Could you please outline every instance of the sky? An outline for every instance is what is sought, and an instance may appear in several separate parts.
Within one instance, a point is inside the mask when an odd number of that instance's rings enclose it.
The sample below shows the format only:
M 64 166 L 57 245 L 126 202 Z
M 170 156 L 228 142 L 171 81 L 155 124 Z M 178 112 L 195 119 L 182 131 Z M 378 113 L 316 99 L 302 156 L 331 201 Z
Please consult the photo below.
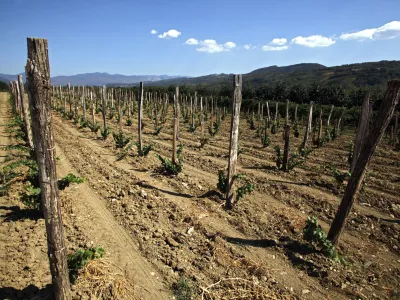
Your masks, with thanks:
M 329 66 L 361 62 L 400 59 L 400 0 L 241 0 L 156 0 L 135 1 L 125 0 L 0 0 L 0 73 L 15 74 L 23 72 L 27 56 L 26 37 L 48 38 L 51 76 L 98 72 L 114 73 L 129 75 L 175 75 L 198 76 L 219 73 L 247 73 L 255 69 L 273 65 L 283 66 L 299 63 L 313 62 Z

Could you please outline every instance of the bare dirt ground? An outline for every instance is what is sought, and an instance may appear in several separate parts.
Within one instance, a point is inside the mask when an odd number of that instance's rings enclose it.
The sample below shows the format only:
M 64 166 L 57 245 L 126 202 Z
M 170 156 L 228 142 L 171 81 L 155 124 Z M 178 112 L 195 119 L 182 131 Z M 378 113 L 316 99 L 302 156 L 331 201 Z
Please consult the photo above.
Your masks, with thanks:
M 169 288 L 164 286 L 162 278 L 152 264 L 140 255 L 139 245 L 132 240 L 128 232 L 118 223 L 107 209 L 100 198 L 97 191 L 91 189 L 88 184 L 84 183 L 79 185 L 74 185 L 61 192 L 63 215 L 68 248 L 70 253 L 79 248 L 92 245 L 102 246 L 106 252 L 105 258 L 110 262 L 115 271 L 123 275 L 134 288 L 134 294 L 137 299 L 169 299 Z M 1 251 L 0 268 L 0 299 L 47 299 L 51 293 L 51 276 L 49 270 L 44 222 L 40 215 L 24 207 L 20 200 L 20 194 L 23 182 L 13 185 L 7 196 L 0 197 L 0 242 L 5 251 Z M 56 144 L 57 162 L 57 173 L 60 178 L 70 173 L 80 175 L 69 163 L 60 147 Z M 2 125 L 7 124 L 10 119 L 10 114 L 7 93 L 0 93 L 2 113 Z M 1 126 L 1 145 L 5 146 L 12 143 L 10 135 L 5 132 L 6 127 Z M 73 289 L 75 299 L 89 299 L 88 292 Z M 11 157 L 12 153 L 1 153 L 4 158 Z
M 194 134 L 188 132 L 188 125 L 182 122 L 180 140 L 184 145 L 184 171 L 174 178 L 161 175 L 159 171 L 160 162 L 151 154 L 145 158 L 138 157 L 134 152 L 119 162 L 120 151 L 115 149 L 111 138 L 104 142 L 87 129 L 79 129 L 70 122 L 55 117 L 56 142 L 65 150 L 65 154 L 82 175 L 89 179 L 88 183 L 102 195 L 109 210 L 140 245 L 141 253 L 154 264 L 170 284 L 183 275 L 193 279 L 203 292 L 207 286 L 234 275 L 243 278 L 255 278 L 254 267 L 262 268 L 266 287 L 275 295 L 315 299 L 328 298 L 382 297 L 391 298 L 398 294 L 400 261 L 399 256 L 399 153 L 393 152 L 383 141 L 370 167 L 366 190 L 360 194 L 340 243 L 339 250 L 346 260 L 347 264 L 336 264 L 311 249 L 302 238 L 302 230 L 307 216 L 317 215 L 325 231 L 329 228 L 345 185 L 337 184 L 328 170 L 323 165 L 329 163 L 344 171 L 347 167 L 347 146 L 355 133 L 347 131 L 335 141 L 313 152 L 306 164 L 287 175 L 274 168 L 274 152 L 272 147 L 262 148 L 254 131 L 249 130 L 244 119 L 241 123 L 240 145 L 245 151 L 239 158 L 239 172 L 244 174 L 257 185 L 255 192 L 241 201 L 233 211 L 225 211 L 218 196 L 214 196 L 218 170 L 227 167 L 228 132 L 229 120 L 225 121 L 220 133 L 203 148 L 199 148 L 199 128 Z M 151 120 L 145 119 L 145 144 L 154 143 L 156 153 L 169 157 L 171 153 L 171 128 L 168 121 L 159 136 L 153 136 L 153 126 Z M 123 131 L 136 139 L 135 119 L 132 127 L 124 126 Z M 284 146 L 280 133 L 271 136 L 273 145 Z M 231 255 L 231 259 L 218 259 L 220 246 Z M 117 130 L 116 121 L 112 120 L 108 123 Z M 299 143 L 300 139 L 294 139 L 293 150 Z M 192 226 L 195 233 L 187 234 Z M 136 190 L 140 198 L 135 200 Z
M 184 171 L 177 176 L 165 176 L 160 173 L 160 162 L 153 153 L 171 157 L 171 128 L 169 120 L 158 136 L 153 135 L 152 120 L 145 119 L 144 142 L 153 144 L 155 149 L 148 157 L 139 157 L 134 149 L 126 158 L 119 159 L 121 151 L 115 147 L 111 136 L 105 142 L 86 128 L 80 128 L 54 112 L 53 127 L 59 159 L 58 170 L 61 177 L 69 172 L 85 177 L 86 183 L 72 187 L 62 193 L 68 243 L 71 249 L 92 241 L 105 248 L 109 260 L 135 284 L 135 291 L 140 299 L 166 299 L 171 296 L 171 286 L 177 287 L 178 278 L 187 278 L 196 295 L 211 299 L 234 298 L 240 292 L 244 299 L 266 299 L 270 298 L 287 299 L 394 299 L 399 296 L 400 276 L 399 222 L 400 212 L 400 154 L 391 150 L 384 139 L 381 144 L 368 171 L 367 187 L 359 196 L 339 245 L 339 251 L 347 263 L 335 263 L 310 247 L 303 239 L 302 232 L 307 216 L 316 215 L 326 232 L 329 228 L 344 189 L 323 166 L 328 163 L 342 170 L 347 170 L 347 148 L 355 133 L 347 131 L 336 140 L 314 151 L 304 165 L 289 173 L 278 171 L 275 167 L 273 145 L 283 146 L 282 132 L 271 136 L 271 146 L 262 149 L 259 139 L 243 117 L 240 126 L 240 146 L 244 151 L 239 157 L 239 172 L 245 174 L 255 185 L 255 191 L 241 200 L 232 211 L 226 211 L 216 189 L 218 170 L 227 168 L 229 118 L 225 119 L 220 133 L 206 144 L 204 148 L 199 148 L 200 128 L 194 134 L 188 131 L 189 125 L 181 122 L 180 142 L 184 145 Z M 12 282 L 11 275 L 21 274 L 26 256 L 14 251 L 10 256 L 15 261 L 13 269 L 10 261 L 0 264 L 10 271 L 5 286 L 12 287 L 18 293 L 31 282 L 41 289 L 50 281 L 19 280 Z M 123 131 L 137 140 L 137 120 L 133 119 L 133 126 L 123 126 Z M 35 272 L 47 270 L 47 266 L 28 264 L 27 274 L 38 277 Z M 1 232 L 8 236 L 16 223 L 2 221 Z M 1 199 L 6 207 L 19 203 L 17 197 Z M 24 233 L 11 239 L 9 248 L 14 249 Z M 301 139 L 292 138 L 292 149 L 296 148 Z M 31 225 L 23 223 L 19 227 L 32 231 Z M 116 120 L 107 120 L 117 132 Z M 45 251 L 39 262 L 48 260 Z M 101 115 L 96 115 L 97 120 L 101 123 Z M 45 238 L 40 246 L 45 249 Z M 44 235 L 44 231 L 31 240 Z

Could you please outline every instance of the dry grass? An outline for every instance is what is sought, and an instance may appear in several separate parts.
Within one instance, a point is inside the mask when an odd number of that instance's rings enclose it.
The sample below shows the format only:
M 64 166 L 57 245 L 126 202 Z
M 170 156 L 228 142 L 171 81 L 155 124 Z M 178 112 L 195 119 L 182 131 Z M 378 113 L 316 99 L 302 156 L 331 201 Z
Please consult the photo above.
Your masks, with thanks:
M 272 299 L 291 299 L 294 297 L 275 287 L 269 270 L 261 264 L 237 255 L 232 250 L 227 247 L 225 242 L 218 236 L 215 241 L 214 253 L 214 261 L 218 264 L 226 268 L 224 276 L 214 283 L 206 287 L 201 287 L 201 299 L 227 299 L 231 300 L 236 299 L 253 299 L 257 300 Z
M 133 286 L 126 280 L 124 275 L 112 272 L 111 267 L 109 262 L 103 259 L 96 259 L 88 262 L 79 272 L 78 280 L 76 282 L 76 288 L 82 292 L 95 297 L 98 299 L 110 299 L 114 300 L 121 299 L 136 299 L 133 290 Z

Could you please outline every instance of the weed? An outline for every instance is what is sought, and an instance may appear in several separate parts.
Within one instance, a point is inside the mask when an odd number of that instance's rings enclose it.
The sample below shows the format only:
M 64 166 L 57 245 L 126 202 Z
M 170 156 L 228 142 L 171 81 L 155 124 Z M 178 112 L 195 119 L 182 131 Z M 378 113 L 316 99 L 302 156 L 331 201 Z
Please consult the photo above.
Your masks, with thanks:
M 190 300 L 195 298 L 195 290 L 193 286 L 194 285 L 192 281 L 188 278 L 184 277 L 180 277 L 178 281 L 172 285 L 174 297 L 177 300 Z
M 71 184 L 69 183 L 75 183 L 79 184 L 84 182 L 84 178 L 75 176 L 74 174 L 70 173 L 68 175 L 59 180 L 58 181 L 58 188 L 59 190 L 63 190 Z
M 349 172 L 345 172 L 343 173 L 334 166 L 330 164 L 326 164 L 328 165 L 325 165 L 325 169 L 331 171 L 332 173 L 332 174 L 337 182 L 338 183 L 343 184 L 345 180 L 349 179 L 351 175 L 351 173 Z
M 276 165 L 278 169 L 281 169 L 283 161 L 283 158 L 280 147 L 279 146 L 275 146 L 275 149 L 274 147 L 276 154 Z
M 261 137 L 261 142 L 263 147 L 268 147 L 271 143 L 271 141 L 268 134 L 266 129 L 264 129 L 264 133 Z
M 224 171 L 223 170 L 219 170 L 218 175 L 218 179 L 217 188 L 221 193 L 225 194 L 227 190 L 227 178 Z
M 157 136 L 157 134 L 158 136 L 161 131 L 163 127 L 164 126 L 160 126 L 156 128 L 155 129 L 155 130 L 153 134 Z
M 294 125 L 294 134 L 295 138 L 299 138 L 300 134 L 298 123 L 297 120 Z
M 69 276 L 72 283 L 76 281 L 78 274 L 79 270 L 85 266 L 88 262 L 90 260 L 103 257 L 104 253 L 104 249 L 100 247 L 92 247 L 90 248 L 82 249 L 78 249 L 75 253 L 71 254 L 68 255 L 67 260 L 68 267 L 69 271 Z
M 97 133 L 100 128 L 100 125 L 96 123 L 93 123 L 89 122 L 88 127 L 90 128 L 91 132 L 96 133 Z
M 117 149 L 123 148 L 129 143 L 130 139 L 130 137 L 123 135 L 125 134 L 121 131 L 120 130 L 118 134 L 113 133 L 113 137 L 115 142 L 115 145 Z
M 128 118 L 130 119 L 127 119 L 126 125 L 128 126 L 132 126 L 133 122 L 132 119 Z
M 319 248 L 324 255 L 330 258 L 336 262 L 343 262 L 343 259 L 342 259 L 332 243 L 328 240 L 326 235 L 322 228 L 318 223 L 317 217 L 313 216 L 314 217 L 308 217 L 307 220 L 306 225 L 303 230 L 303 235 L 305 240 L 311 243 L 315 246 Z
M 25 191 L 22 195 L 21 199 L 25 206 L 26 206 L 31 209 L 40 210 L 41 204 L 41 190 L 39 187 L 35 187 L 31 185 L 27 185 L 29 186 L 25 186 Z
M 165 172 L 169 175 L 176 175 L 180 173 L 182 171 L 183 167 L 183 162 L 182 151 L 183 147 L 184 146 L 180 145 L 177 151 L 177 153 L 178 163 L 173 162 L 167 158 L 163 158 L 163 157 L 157 154 L 156 155 L 159 159 Z
M 108 128 L 105 130 L 100 130 L 101 135 L 104 141 L 105 140 L 106 140 L 109 135 L 111 132 L 112 131 Z
M 353 158 L 354 150 L 354 143 L 352 140 L 349 144 L 349 151 L 347 159 L 349 166 L 351 163 Z
M 205 137 L 201 138 L 200 139 L 200 148 L 202 148 L 208 143 L 209 139 Z

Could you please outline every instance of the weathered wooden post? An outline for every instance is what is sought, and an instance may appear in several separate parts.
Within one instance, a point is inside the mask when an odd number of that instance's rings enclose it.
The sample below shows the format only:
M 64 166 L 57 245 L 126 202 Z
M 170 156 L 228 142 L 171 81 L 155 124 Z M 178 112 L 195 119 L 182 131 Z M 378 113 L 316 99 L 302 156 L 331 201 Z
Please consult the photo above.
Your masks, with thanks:
M 18 104 L 18 112 L 17 110 L 20 119 L 22 120 L 23 116 L 22 110 L 21 95 L 19 88 L 18 81 L 13 81 L 13 82 L 15 89 L 15 100 Z
M 331 126 L 330 125 L 330 122 L 334 107 L 334 105 L 332 105 L 331 108 L 327 121 L 327 127 Z
M 179 110 L 179 103 L 178 105 L 179 97 L 179 87 L 176 87 L 176 91 L 174 95 L 174 114 L 173 133 L 173 140 L 172 144 L 173 148 L 172 155 L 172 161 L 175 165 L 176 164 L 178 163 L 177 156 L 177 135 L 178 131 L 179 115 L 178 108 Z
M 74 118 L 77 119 L 79 117 L 78 106 L 79 89 L 79 85 L 77 88 L 77 94 L 75 98 L 74 96 Z M 75 94 L 75 91 L 73 86 L 73 94 Z
M 93 88 L 94 87 L 90 88 L 90 101 L 91 105 L 92 117 L 92 126 L 94 127 L 96 123 L 95 116 L 95 107 L 93 99 Z
M 236 167 L 238 155 L 238 142 L 239 130 L 240 112 L 242 97 L 242 75 L 233 75 L 233 86 L 234 90 L 233 94 L 232 113 L 231 123 L 229 159 L 227 180 L 226 203 L 226 208 L 231 209 L 235 203 L 234 199 L 234 187 L 235 183 Z
M 285 131 L 284 135 L 285 141 L 284 147 L 284 151 L 282 163 L 282 170 L 286 172 L 288 171 L 288 165 L 290 149 L 290 126 L 288 123 L 285 127 Z
M 397 147 L 397 144 L 400 142 L 399 139 L 398 125 L 399 121 L 399 111 L 396 112 L 395 121 L 395 125 L 394 129 L 395 137 L 395 147 Z
M 322 108 L 320 111 L 319 121 L 318 134 L 317 142 L 317 146 L 320 147 L 322 146 L 322 135 L 323 127 L 322 112 Z
M 31 119 L 29 113 L 28 114 L 29 103 L 25 102 L 24 97 L 24 86 L 23 82 L 22 75 L 18 75 L 18 82 L 20 94 L 20 100 L 21 106 L 23 113 L 25 125 L 25 127 L 27 135 L 28 144 L 31 150 L 35 149 L 34 148 L 31 125 Z
M 203 97 L 200 97 L 200 117 L 201 133 L 201 138 L 204 138 L 204 121 L 203 104 Z
M 138 109 L 138 152 L 141 153 L 142 153 L 143 148 L 142 139 L 142 124 L 143 106 L 143 96 L 144 92 L 143 87 L 143 82 L 140 82 L 139 89 Z
M 311 100 L 310 104 L 309 115 L 308 121 L 304 138 L 303 142 L 301 146 L 301 149 L 307 150 L 306 149 L 312 124 L 312 117 L 313 107 L 313 103 Z
M 270 128 L 271 119 L 269 106 L 269 102 L 267 100 L 266 104 L 267 110 L 268 124 L 268 128 Z
M 328 235 L 328 238 L 335 246 L 338 242 L 339 238 L 354 202 L 356 195 L 359 190 L 365 175 L 366 168 L 370 161 L 380 140 L 381 139 L 392 116 L 395 108 L 399 100 L 400 80 L 389 80 L 385 98 L 381 105 L 376 118 L 366 140 L 363 144 L 353 172 L 350 178 L 337 212 L 330 228 Z
M 107 131 L 106 114 L 106 87 L 104 84 L 102 92 L 102 110 L 103 124 L 103 128 L 105 134 Z
M 51 117 L 50 76 L 50 71 L 48 55 L 48 44 L 46 39 L 27 38 L 28 50 L 28 55 L 27 64 L 25 68 L 30 104 L 34 142 L 38 167 L 39 181 L 41 192 L 42 207 L 45 220 L 48 246 L 48 254 L 49 258 L 55 297 L 58 300 L 71 299 L 67 260 L 67 250 L 65 245 L 59 194 L 57 183 L 55 146 L 52 132 Z
M 360 118 L 358 124 L 354 143 L 354 147 L 352 159 L 350 166 L 350 172 L 353 172 L 362 147 L 364 142 L 367 137 L 369 124 L 370 110 L 370 105 L 369 103 L 370 95 L 371 94 L 367 93 L 364 98 L 364 100 L 361 109 Z
M 69 110 L 70 114 L 72 114 L 72 106 L 71 91 L 71 87 L 69 82 L 67 85 L 68 90 L 68 94 Z
M 84 121 L 86 122 L 86 101 L 85 86 L 82 86 L 82 97 L 83 113 L 84 114 L 83 117 Z
M 286 103 L 286 109 L 285 124 L 285 128 L 286 130 L 286 125 L 288 125 L 289 119 L 289 101 L 287 98 Z

